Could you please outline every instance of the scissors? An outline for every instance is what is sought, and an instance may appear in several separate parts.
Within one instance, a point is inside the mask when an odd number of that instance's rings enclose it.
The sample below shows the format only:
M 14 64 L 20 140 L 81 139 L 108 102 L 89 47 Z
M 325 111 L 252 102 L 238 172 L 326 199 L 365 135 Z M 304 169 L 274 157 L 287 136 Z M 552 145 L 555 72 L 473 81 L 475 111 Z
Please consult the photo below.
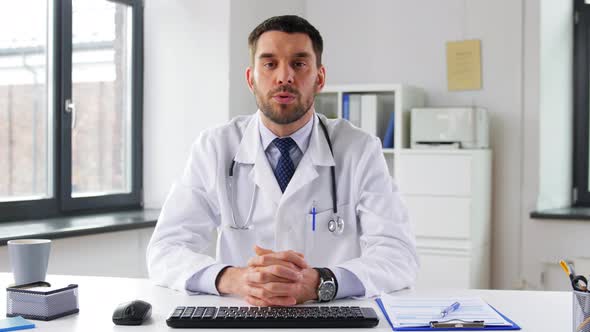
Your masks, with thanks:
M 559 263 L 564 271 L 569 277 L 572 286 L 574 290 L 582 292 L 588 292 L 588 281 L 586 277 L 582 275 L 576 275 L 572 265 L 568 264 L 563 259 Z
M 572 286 L 574 290 L 582 292 L 587 292 L 588 290 L 588 282 L 586 277 L 582 275 L 576 275 L 572 274 L 571 280 Z

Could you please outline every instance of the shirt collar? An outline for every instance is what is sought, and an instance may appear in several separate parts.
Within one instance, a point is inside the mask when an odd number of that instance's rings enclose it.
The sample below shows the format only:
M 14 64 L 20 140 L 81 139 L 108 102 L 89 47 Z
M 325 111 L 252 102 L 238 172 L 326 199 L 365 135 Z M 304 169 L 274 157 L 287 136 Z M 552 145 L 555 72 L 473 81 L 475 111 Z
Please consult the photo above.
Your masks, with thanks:
M 289 136 L 295 141 L 298 147 L 303 154 L 305 153 L 309 145 L 311 135 L 315 118 L 315 116 L 311 116 L 313 117 L 301 128 Z M 277 136 L 265 126 L 261 119 L 263 115 L 259 109 L 258 114 L 259 128 L 262 146 L 265 151 L 272 142 Z M 310 111 L 315 113 L 313 107 Z

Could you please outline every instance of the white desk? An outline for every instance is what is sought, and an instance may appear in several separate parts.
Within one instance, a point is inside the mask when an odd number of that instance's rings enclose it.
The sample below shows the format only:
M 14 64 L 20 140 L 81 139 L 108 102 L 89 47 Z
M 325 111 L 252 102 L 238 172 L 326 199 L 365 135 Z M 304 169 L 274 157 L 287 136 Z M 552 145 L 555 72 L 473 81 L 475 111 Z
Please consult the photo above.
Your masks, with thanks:
M 247 306 L 246 302 L 239 299 L 213 296 L 189 296 L 183 293 L 152 285 L 149 280 L 143 279 L 96 277 L 74 276 L 48 276 L 47 281 L 57 283 L 74 283 L 79 285 L 79 301 L 80 313 L 47 322 L 34 321 L 37 327 L 34 331 L 158 331 L 187 331 L 183 329 L 169 329 L 164 321 L 176 305 L 202 305 L 225 306 L 230 305 Z M 396 293 L 402 296 L 479 296 L 520 325 L 523 331 L 541 332 L 546 331 L 572 331 L 572 294 L 567 292 L 513 291 L 479 290 L 445 290 L 427 291 L 413 290 Z M 131 326 L 117 326 L 112 323 L 112 313 L 117 304 L 136 299 L 142 299 L 152 304 L 153 308 L 152 318 L 142 328 Z M 338 300 L 334 305 L 353 305 L 374 307 L 380 317 L 380 322 L 377 328 L 361 330 L 366 331 L 392 331 L 374 301 Z M 6 311 L 6 292 L 2 291 L 0 297 L 0 315 L 4 318 Z M 6 286 L 13 282 L 11 273 L 0 273 L 0 284 Z M 342 329 L 350 332 L 362 329 Z

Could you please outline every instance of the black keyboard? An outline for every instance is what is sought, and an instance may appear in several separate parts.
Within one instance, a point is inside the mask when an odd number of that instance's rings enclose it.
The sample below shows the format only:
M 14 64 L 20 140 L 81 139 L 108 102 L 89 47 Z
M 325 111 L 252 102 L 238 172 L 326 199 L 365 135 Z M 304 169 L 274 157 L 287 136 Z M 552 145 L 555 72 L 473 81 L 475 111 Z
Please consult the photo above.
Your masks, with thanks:
M 284 307 L 206 307 L 178 306 L 172 313 L 166 321 L 168 326 L 176 328 L 364 328 L 376 326 L 380 320 L 373 308 L 350 306 L 306 306 Z

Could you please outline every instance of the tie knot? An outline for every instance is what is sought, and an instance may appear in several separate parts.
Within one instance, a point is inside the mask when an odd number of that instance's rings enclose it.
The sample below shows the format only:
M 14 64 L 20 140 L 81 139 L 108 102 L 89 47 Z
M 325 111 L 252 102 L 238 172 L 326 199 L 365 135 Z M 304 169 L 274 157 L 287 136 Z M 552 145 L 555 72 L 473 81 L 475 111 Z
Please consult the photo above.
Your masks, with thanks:
M 276 138 L 273 140 L 273 144 L 278 148 L 281 153 L 281 155 L 289 155 L 289 152 L 292 147 L 296 145 L 295 141 L 290 137 L 285 137 L 287 138 Z

